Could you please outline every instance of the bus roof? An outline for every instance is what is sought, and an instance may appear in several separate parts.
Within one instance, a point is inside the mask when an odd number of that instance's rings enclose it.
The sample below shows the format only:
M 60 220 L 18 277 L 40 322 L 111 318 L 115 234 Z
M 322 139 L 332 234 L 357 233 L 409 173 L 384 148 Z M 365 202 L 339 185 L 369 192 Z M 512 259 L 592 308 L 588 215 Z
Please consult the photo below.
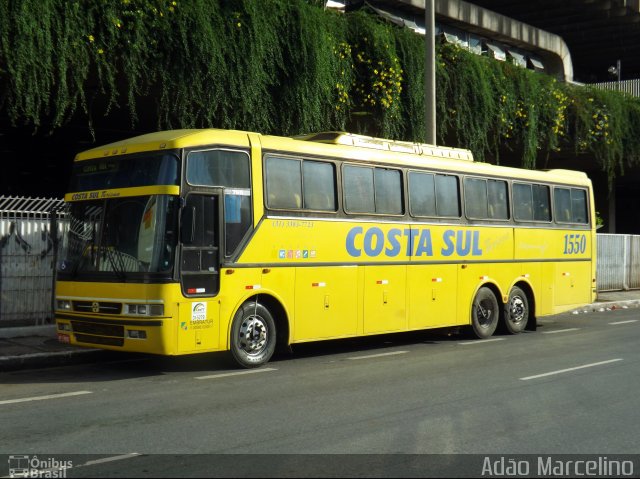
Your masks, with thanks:
M 454 148 L 418 143 L 385 139 L 342 132 L 321 132 L 307 135 L 303 135 L 292 137 L 295 139 L 331 144 L 353 146 L 402 153 L 406 153 L 462 160 L 473 161 L 473 156 L 471 151 L 466 149 Z
M 556 181 L 585 185 L 591 183 L 585 172 L 561 169 L 549 170 L 528 170 L 473 161 L 473 156 L 470 150 L 378 138 L 341 132 L 323 132 L 293 137 L 274 136 L 235 130 L 213 129 L 182 129 L 162 131 L 134 137 L 85 151 L 77 154 L 75 160 L 79 161 L 140 152 L 222 145 L 249 148 L 251 144 L 250 135 L 259 138 L 263 149 L 274 152 L 343 159 L 356 162 L 372 162 L 387 166 L 426 167 L 449 172 L 458 172 L 472 175 L 477 174 L 551 182 Z
M 118 155 L 151 151 L 157 151 L 167 149 L 186 148 L 198 146 L 225 143 L 245 147 L 250 145 L 247 132 L 233 130 L 211 129 L 180 129 L 155 132 L 129 138 L 81 152 L 76 155 L 75 161 L 80 161 Z

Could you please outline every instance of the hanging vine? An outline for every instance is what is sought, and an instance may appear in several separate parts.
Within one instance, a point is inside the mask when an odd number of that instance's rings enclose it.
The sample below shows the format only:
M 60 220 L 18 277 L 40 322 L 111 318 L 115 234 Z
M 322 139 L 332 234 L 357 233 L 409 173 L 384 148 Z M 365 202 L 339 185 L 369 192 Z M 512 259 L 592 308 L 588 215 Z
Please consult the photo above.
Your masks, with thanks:
M 0 0 L 0 119 L 14 125 L 31 125 L 37 130 L 51 131 L 82 118 L 91 131 L 94 119 L 125 112 L 132 127 L 143 124 L 145 129 L 208 127 L 231 128 L 287 135 L 323 130 L 343 130 L 414 141 L 424 141 L 424 39 L 409 29 L 392 25 L 366 9 L 345 14 L 323 9 L 324 1 L 307 0 Z M 550 155 L 570 152 L 579 158 L 594 158 L 611 181 L 629 165 L 640 160 L 640 100 L 619 94 L 568 85 L 509 63 L 477 55 L 446 43 L 437 47 L 437 127 L 439 143 L 471 149 L 479 161 L 500 162 L 500 153 L 510 149 L 521 156 L 522 167 L 543 167 Z

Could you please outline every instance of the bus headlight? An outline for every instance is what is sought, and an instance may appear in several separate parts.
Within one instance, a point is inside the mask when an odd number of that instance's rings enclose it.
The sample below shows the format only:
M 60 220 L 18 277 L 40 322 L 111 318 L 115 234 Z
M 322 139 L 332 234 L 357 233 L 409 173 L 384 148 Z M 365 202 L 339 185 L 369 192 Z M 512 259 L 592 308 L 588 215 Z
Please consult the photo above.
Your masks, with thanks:
M 125 304 L 125 314 L 139 316 L 164 316 L 164 306 L 161 304 Z
M 62 310 L 71 311 L 72 309 L 72 304 L 70 300 L 58 300 L 57 299 L 56 304 L 58 310 Z

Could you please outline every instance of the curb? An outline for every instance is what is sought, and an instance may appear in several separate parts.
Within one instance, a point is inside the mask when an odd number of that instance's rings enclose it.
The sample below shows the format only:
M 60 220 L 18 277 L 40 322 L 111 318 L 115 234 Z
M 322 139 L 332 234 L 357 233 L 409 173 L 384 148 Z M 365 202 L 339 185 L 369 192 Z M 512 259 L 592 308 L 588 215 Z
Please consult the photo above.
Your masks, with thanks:
M 601 312 L 614 310 L 621 309 L 627 309 L 636 308 L 640 307 L 640 298 L 635 300 L 625 300 L 617 301 L 599 302 L 593 303 L 589 305 L 571 310 L 571 314 L 578 314 L 596 312 Z
M 6 328 L 0 328 L 0 339 L 10 339 L 23 337 L 38 336 L 56 338 L 56 324 L 49 324 L 51 325 L 33 326 L 12 327 Z
M 12 356 L 0 357 L 0 372 L 14 371 L 26 368 L 53 367 L 63 365 L 83 363 L 97 361 L 104 355 L 105 351 L 94 349 L 79 350 L 75 350 L 52 352 L 43 352 Z

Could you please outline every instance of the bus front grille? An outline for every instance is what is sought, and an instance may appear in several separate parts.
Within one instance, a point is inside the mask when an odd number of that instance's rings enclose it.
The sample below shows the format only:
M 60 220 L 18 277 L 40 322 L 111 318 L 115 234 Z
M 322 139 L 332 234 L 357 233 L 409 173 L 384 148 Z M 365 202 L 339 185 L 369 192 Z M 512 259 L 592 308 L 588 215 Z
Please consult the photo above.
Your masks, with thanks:
M 114 302 L 94 301 L 73 301 L 73 310 L 76 311 L 88 313 L 117 314 L 121 314 L 122 308 L 122 304 Z
M 77 334 L 76 332 L 75 337 L 78 342 L 85 343 L 102 345 L 119 346 L 124 346 L 124 338 L 94 336 L 83 334 Z
M 91 335 L 106 336 L 118 338 L 124 338 L 124 326 L 107 324 L 82 322 L 76 321 L 71 321 L 72 329 L 74 333 L 85 333 Z

